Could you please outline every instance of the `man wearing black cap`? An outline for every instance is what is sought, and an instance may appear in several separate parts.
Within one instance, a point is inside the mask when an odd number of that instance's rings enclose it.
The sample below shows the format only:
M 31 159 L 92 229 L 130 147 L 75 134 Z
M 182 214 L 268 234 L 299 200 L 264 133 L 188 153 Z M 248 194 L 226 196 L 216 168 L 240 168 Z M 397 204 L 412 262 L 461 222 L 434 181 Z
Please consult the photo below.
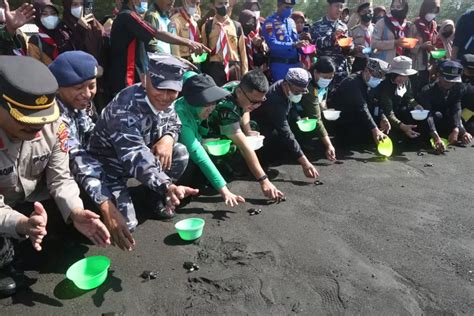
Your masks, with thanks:
M 59 55 L 49 66 L 59 85 L 59 91 L 57 99 L 61 114 L 61 118 L 66 125 L 69 136 L 67 144 L 70 161 L 70 168 L 76 180 L 82 187 L 100 210 L 106 226 L 111 234 L 113 243 L 124 250 L 132 250 L 134 243 L 133 238 L 129 232 L 124 218 L 114 204 L 114 197 L 110 190 L 102 183 L 102 179 L 96 175 L 103 177 L 105 173 L 100 163 L 87 152 L 85 147 L 94 127 L 94 122 L 97 118 L 92 102 L 97 90 L 97 82 L 96 78 L 98 66 L 97 60 L 90 54 L 80 51 L 70 51 Z
M 474 131 L 474 54 L 466 54 L 461 57 L 461 62 L 464 68 L 464 72 L 462 78 L 463 82 L 465 85 L 466 91 L 465 95 L 462 100 L 462 117 L 465 123 L 466 130 L 473 135 Z
M 184 68 L 189 67 L 179 60 L 169 55 L 163 54 L 157 54 L 150 57 L 150 62 L 146 78 L 146 87 L 136 84 L 121 91 L 103 111 L 90 137 L 87 151 L 102 164 L 105 172 L 105 178 L 95 174 L 95 178 L 102 178 L 105 184 L 111 191 L 115 198 L 119 210 L 126 219 L 128 228 L 132 231 L 138 224 L 135 211 L 127 185 L 127 180 L 133 177 L 149 190 L 153 209 L 159 217 L 167 219 L 174 217 L 174 207 L 179 205 L 181 199 L 189 195 L 196 195 L 198 191 L 187 187 L 177 186 L 172 183 L 178 180 L 186 168 L 188 159 L 188 153 L 185 147 L 177 142 L 181 127 L 181 123 L 172 105 L 182 88 L 182 80 Z
M 188 77 L 183 84 L 182 97 L 175 102 L 175 107 L 182 123 L 182 127 L 179 139 L 181 143 L 185 145 L 192 161 L 201 171 L 214 188 L 220 193 L 226 204 L 232 207 L 246 201 L 243 197 L 233 194 L 226 185 L 226 182 L 201 144 L 202 140 L 201 134 L 199 133 L 200 123 L 207 119 L 216 106 L 216 102 L 231 94 L 230 92 L 217 86 L 212 78 L 207 75 L 187 72 Z M 188 165 L 190 177 L 194 179 L 193 165 Z
M 284 79 L 287 72 L 291 68 L 300 66 L 298 49 L 309 44 L 308 40 L 300 40 L 299 36 L 296 29 L 296 25 L 294 21 L 291 17 L 296 0 L 278 0 L 278 4 L 277 11 L 266 19 L 263 26 L 262 33 L 269 48 L 269 61 L 272 78 L 274 82 L 280 80 Z
M 327 15 L 313 24 L 310 33 L 316 44 L 318 57 L 324 56 L 328 56 L 332 58 L 336 65 L 336 74 L 333 83 L 336 86 L 348 75 L 349 71 L 348 65 L 346 57 L 343 53 L 342 49 L 338 44 L 338 40 L 349 36 L 347 25 L 340 20 L 341 15 L 344 7 L 345 0 L 327 0 L 328 4 Z
M 472 135 L 466 131 L 462 121 L 461 101 L 466 92 L 466 90 L 462 82 L 461 76 L 463 72 L 463 68 L 461 64 L 455 61 L 448 61 L 439 64 L 439 70 L 438 79 L 434 82 L 425 86 L 420 93 L 417 98 L 418 103 L 426 109 L 430 111 L 427 121 L 430 135 L 434 140 L 436 149 L 441 152 L 446 149 L 440 137 L 445 136 L 449 134 L 448 140 L 450 144 L 455 144 L 459 141 L 466 145 L 472 141 Z
M 252 113 L 252 117 L 258 124 L 262 135 L 266 136 L 265 137 L 264 145 L 265 155 L 275 159 L 275 153 L 283 154 L 288 153 L 291 159 L 296 160 L 302 166 L 305 176 L 309 178 L 314 178 L 320 175 L 312 163 L 308 160 L 291 130 L 288 120 L 288 115 L 293 103 L 296 104 L 300 102 L 304 94 L 308 93 L 308 85 L 311 79 L 311 76 L 308 71 L 302 68 L 290 68 L 284 80 L 276 81 L 270 88 L 266 96 L 266 101 L 262 103 L 261 107 L 257 109 Z
M 0 56 L 0 145 L 0 236 L 0 248 L 3 252 L 0 256 L 0 265 L 7 266 L 12 262 L 13 251 L 9 238 L 25 239 L 29 238 L 37 251 L 41 250 L 41 242 L 46 233 L 47 215 L 41 203 L 37 202 L 53 198 L 65 222 L 72 222 L 75 228 L 96 244 L 102 246 L 110 244 L 110 236 L 108 230 L 100 220 L 99 215 L 84 209 L 83 203 L 79 197 L 79 189 L 69 170 L 67 147 L 68 135 L 64 124 L 58 121 L 59 111 L 55 98 L 58 86 L 54 77 L 44 64 L 29 57 Z M 16 288 L 16 284 L 4 267 L 0 272 L 0 294 L 12 294 Z M 21 204 L 25 209 L 34 210 L 29 219 L 17 211 Z M 36 74 L 33 76 L 19 76 L 19 74 Z

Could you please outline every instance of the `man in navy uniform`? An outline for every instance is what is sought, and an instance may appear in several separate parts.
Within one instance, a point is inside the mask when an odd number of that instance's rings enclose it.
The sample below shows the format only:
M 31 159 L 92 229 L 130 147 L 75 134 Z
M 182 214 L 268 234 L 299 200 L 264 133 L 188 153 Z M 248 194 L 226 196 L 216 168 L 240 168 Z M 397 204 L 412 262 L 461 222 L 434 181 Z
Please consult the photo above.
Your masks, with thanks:
M 293 11 L 293 7 L 296 0 L 278 0 L 278 4 L 277 11 L 266 19 L 263 25 L 262 33 L 268 45 L 270 53 L 270 68 L 273 82 L 284 79 L 287 73 L 290 68 L 300 67 L 298 48 L 300 48 L 309 44 L 308 40 L 300 40 L 296 28 L 294 20 L 290 17 Z

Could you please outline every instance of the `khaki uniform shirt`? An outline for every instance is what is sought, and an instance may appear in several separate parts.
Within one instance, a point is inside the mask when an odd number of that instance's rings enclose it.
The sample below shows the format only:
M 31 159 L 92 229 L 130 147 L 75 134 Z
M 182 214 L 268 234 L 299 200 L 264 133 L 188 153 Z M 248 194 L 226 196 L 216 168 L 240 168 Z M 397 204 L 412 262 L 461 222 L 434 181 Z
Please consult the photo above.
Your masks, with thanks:
M 171 18 L 171 23 L 174 23 L 176 30 L 176 35 L 187 39 L 191 39 L 190 35 L 191 31 L 189 23 L 178 10 Z M 189 57 L 191 54 L 189 47 L 186 46 L 172 45 L 172 54 L 179 57 Z M 198 38 L 192 39 L 197 42 L 200 42 L 200 33 L 199 28 L 196 22 L 193 17 L 190 17 L 189 20 L 194 26 L 196 30 Z
M 248 63 L 247 59 L 245 39 L 243 34 L 243 32 L 239 39 L 237 36 L 237 31 L 233 22 L 230 18 L 226 18 L 224 25 L 224 29 L 227 35 L 228 41 L 228 45 L 230 53 L 230 61 L 240 61 L 240 65 L 242 74 L 243 76 L 248 70 Z M 202 43 L 206 46 L 211 49 L 215 48 L 220 32 L 220 27 L 216 24 L 217 20 L 213 18 L 211 31 L 208 38 L 205 30 L 206 22 L 202 27 L 201 31 L 202 37 Z M 223 62 L 222 50 L 211 56 L 210 59 L 211 62 Z
M 355 26 L 350 30 L 350 34 L 353 39 L 353 44 L 356 46 L 364 46 L 365 48 L 365 32 L 367 28 L 371 39 L 373 33 L 374 27 L 372 23 L 367 27 L 365 25 L 359 24 Z M 365 55 L 361 53 L 357 53 L 356 56 L 358 57 L 362 57 Z
M 65 221 L 68 221 L 70 213 L 74 208 L 83 208 L 83 204 L 79 196 L 79 189 L 69 170 L 69 160 L 66 143 L 68 138 L 64 123 L 58 122 L 45 125 L 43 129 L 38 133 L 36 138 L 30 141 L 11 140 L 1 128 L 0 131 L 0 234 L 20 238 L 16 232 L 16 225 L 22 215 L 11 208 L 19 203 L 39 201 L 47 199 L 51 196 L 55 201 Z

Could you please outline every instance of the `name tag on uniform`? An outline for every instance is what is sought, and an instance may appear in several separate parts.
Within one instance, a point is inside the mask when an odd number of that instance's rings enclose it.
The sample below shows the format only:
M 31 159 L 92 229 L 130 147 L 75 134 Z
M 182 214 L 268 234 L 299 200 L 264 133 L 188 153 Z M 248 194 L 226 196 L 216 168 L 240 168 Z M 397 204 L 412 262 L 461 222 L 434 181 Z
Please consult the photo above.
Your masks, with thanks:
M 0 167 L 0 176 L 7 176 L 13 173 L 14 169 L 14 168 L 13 164 L 12 166 L 6 167 L 4 168 Z

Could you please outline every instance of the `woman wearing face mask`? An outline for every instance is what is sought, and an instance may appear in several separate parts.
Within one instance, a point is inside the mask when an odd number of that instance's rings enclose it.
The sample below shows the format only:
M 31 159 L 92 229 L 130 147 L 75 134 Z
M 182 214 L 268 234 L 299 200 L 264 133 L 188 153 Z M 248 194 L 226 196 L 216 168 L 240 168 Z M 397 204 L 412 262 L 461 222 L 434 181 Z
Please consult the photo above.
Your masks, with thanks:
M 256 0 L 245 0 L 244 5 L 243 3 L 242 9 L 252 11 L 256 18 L 256 28 L 259 33 L 261 29 L 261 26 L 265 20 L 265 18 L 261 16 L 261 8 L 260 3 Z
M 343 146 L 348 146 L 359 143 L 365 143 L 369 138 L 370 134 L 376 145 L 387 136 L 378 128 L 368 108 L 369 96 L 369 89 L 375 89 L 383 79 L 385 73 L 388 69 L 388 63 L 379 59 L 372 58 L 368 58 L 363 71 L 351 75 L 342 81 L 336 91 L 332 100 L 332 104 L 336 109 L 341 111 L 340 118 L 335 122 L 336 126 L 335 130 L 336 136 L 336 141 Z
M 63 22 L 72 30 L 72 41 L 76 49 L 77 50 L 81 50 L 94 56 L 99 63 L 99 65 L 103 65 L 103 45 L 104 41 L 103 36 L 104 31 L 102 26 L 94 17 L 92 13 L 86 15 L 84 11 L 84 0 L 63 0 L 63 5 L 64 9 L 63 16 Z
M 30 37 L 28 45 L 28 55 L 48 65 L 61 53 L 66 51 L 75 50 L 74 44 L 72 40 L 72 32 L 59 18 L 59 9 L 49 0 L 48 0 L 34 2 L 33 4 L 36 11 L 35 22 L 39 29 L 38 34 Z
M 390 12 L 375 24 L 371 45 L 373 52 L 373 57 L 389 62 L 395 57 L 401 55 L 406 55 L 409 53 L 404 47 L 404 38 L 410 36 L 409 31 L 409 23 L 406 19 L 409 7 L 408 6 L 408 0 L 392 0 Z
M 410 32 L 412 36 L 418 39 L 418 43 L 411 51 L 413 62 L 413 68 L 418 71 L 418 74 L 411 77 L 412 85 L 416 95 L 418 91 L 420 91 L 422 87 L 429 83 L 430 52 L 434 49 L 434 42 L 437 28 L 437 24 L 435 20 L 436 16 L 439 12 L 440 8 L 440 0 L 424 0 L 420 8 L 419 16 L 414 21 L 410 28 Z
M 442 22 L 437 35 L 435 35 L 435 49 L 442 49 L 446 50 L 446 54 L 445 59 L 451 59 L 452 55 L 452 50 L 453 42 L 455 31 L 455 23 L 451 20 L 447 19 Z
M 195 41 L 201 42 L 201 37 L 200 32 L 196 18 L 199 16 L 199 6 L 200 0 L 183 0 L 181 7 L 176 8 L 176 12 L 171 16 L 170 20 L 175 26 L 176 31 L 176 35 L 185 38 Z M 188 47 L 173 45 L 171 47 L 173 55 L 184 58 L 191 61 L 191 51 Z
M 412 68 L 412 61 L 409 57 L 403 56 L 397 56 L 392 62 L 385 78 L 379 86 L 374 90 L 373 97 L 371 104 L 371 111 L 375 120 L 380 122 L 382 131 L 388 134 L 392 127 L 403 132 L 408 138 L 415 138 L 419 136 L 419 132 L 416 131 L 417 126 L 411 116 L 410 111 L 416 109 L 422 109 L 415 100 L 409 77 L 414 75 L 418 72 Z
M 249 70 L 257 68 L 266 68 L 266 53 L 268 50 L 268 48 L 262 37 L 259 34 L 257 28 L 257 18 L 253 12 L 245 9 L 240 13 L 239 18 L 239 22 L 242 26 L 244 34 L 246 47 L 247 57 Z M 263 72 L 267 69 L 262 69 Z
M 301 105 L 301 110 L 300 117 L 316 118 L 318 120 L 317 127 L 318 136 L 319 136 L 326 149 L 325 152 L 327 159 L 332 161 L 336 160 L 335 150 L 330 139 L 321 116 L 321 109 L 325 107 L 325 101 L 327 97 L 327 93 L 328 87 L 334 77 L 336 68 L 334 63 L 330 57 L 324 56 L 317 60 L 309 70 L 311 74 L 312 78 L 308 86 L 309 93 L 303 95 L 300 103 Z M 311 138 L 314 137 L 314 133 L 304 133 Z

